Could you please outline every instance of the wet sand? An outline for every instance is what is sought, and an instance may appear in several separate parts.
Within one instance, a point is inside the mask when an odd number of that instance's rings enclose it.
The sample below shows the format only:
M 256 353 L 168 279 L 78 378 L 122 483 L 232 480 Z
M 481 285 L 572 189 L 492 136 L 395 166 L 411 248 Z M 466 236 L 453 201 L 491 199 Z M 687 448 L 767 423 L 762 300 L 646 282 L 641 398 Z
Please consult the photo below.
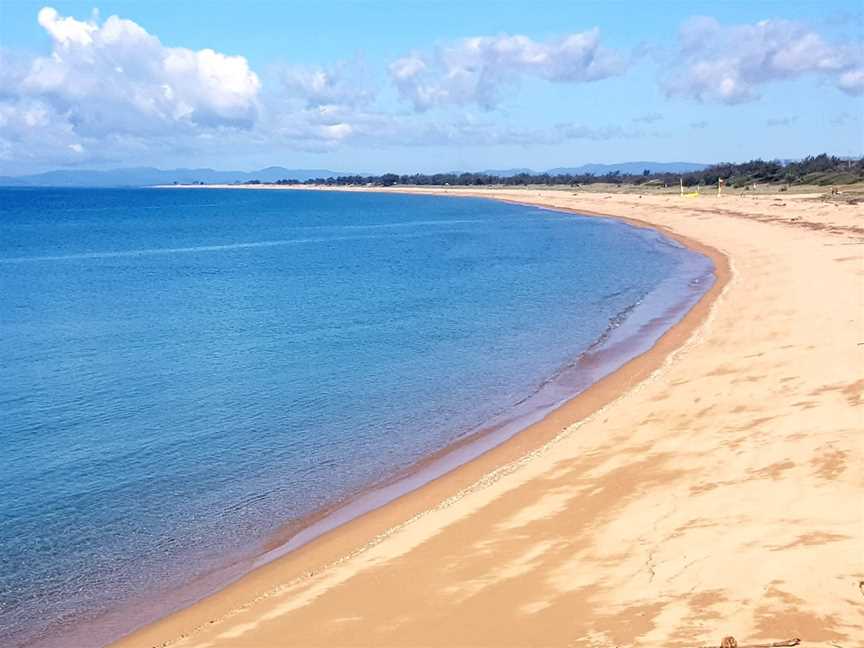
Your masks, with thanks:
M 510 646 L 717 645 L 725 634 L 753 642 L 802 637 L 803 645 L 852 646 L 864 633 L 864 510 L 861 433 L 864 428 L 864 219 L 859 206 L 815 202 L 805 195 L 684 199 L 673 195 L 606 194 L 534 189 L 492 190 L 437 189 L 442 193 L 483 196 L 628 218 L 660 229 L 713 256 L 719 278 L 713 289 L 657 345 L 517 437 L 446 476 L 259 569 L 215 595 L 128 637 L 117 646 Z

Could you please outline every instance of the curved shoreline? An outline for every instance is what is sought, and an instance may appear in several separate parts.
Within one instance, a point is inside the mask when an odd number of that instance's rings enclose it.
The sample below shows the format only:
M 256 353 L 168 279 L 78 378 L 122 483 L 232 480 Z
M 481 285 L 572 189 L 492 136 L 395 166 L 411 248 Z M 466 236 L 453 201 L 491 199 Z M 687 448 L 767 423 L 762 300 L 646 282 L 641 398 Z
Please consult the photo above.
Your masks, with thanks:
M 632 318 L 641 314 L 642 303 L 662 288 L 660 284 L 636 304 L 628 308 L 619 325 L 612 325 L 595 341 L 542 383 L 537 389 L 502 413 L 385 479 L 349 496 L 329 507 L 290 524 L 273 534 L 265 546 L 266 550 L 255 559 L 253 569 L 258 568 L 306 545 L 324 534 L 336 530 L 349 522 L 411 493 L 457 469 L 527 430 L 570 401 L 578 397 L 595 383 L 616 372 L 632 360 L 648 351 L 698 303 L 712 287 L 717 278 L 715 262 L 705 254 L 711 268 L 690 280 L 709 281 L 708 288 L 700 289 L 694 300 L 690 294 L 667 306 L 660 316 L 637 323 Z M 557 385 L 562 388 L 567 374 L 573 372 L 584 374 L 578 384 L 566 388 L 569 394 L 552 405 L 540 403 L 526 410 L 522 407 L 532 401 L 543 400 L 545 388 Z M 588 218 L 592 217 L 574 210 L 548 209 L 555 212 Z M 643 350 L 636 350 L 643 338 L 657 337 Z M 620 336 L 617 326 L 625 326 L 633 330 Z M 633 223 L 624 223 L 633 228 L 656 230 L 649 227 L 638 227 Z M 674 237 L 663 234 L 664 238 L 685 245 Z M 512 203 L 534 207 L 530 203 Z M 694 248 L 685 246 L 692 254 Z
M 450 498 L 496 471 L 546 446 L 567 428 L 597 412 L 660 368 L 670 354 L 682 346 L 703 323 L 731 277 L 731 272 L 727 257 L 716 249 L 664 227 L 634 218 L 579 209 L 571 209 L 535 202 L 492 197 L 496 200 L 584 216 L 600 216 L 654 231 L 712 260 L 715 282 L 680 319 L 665 331 L 650 349 L 631 358 L 623 365 L 545 415 L 540 421 L 530 424 L 478 456 L 449 467 L 445 473 L 397 495 L 395 499 L 353 515 L 294 548 L 284 545 L 310 527 L 294 528 L 283 540 L 269 543 L 278 556 L 255 560 L 252 569 L 200 600 L 140 628 L 111 645 L 123 648 L 131 646 L 172 645 L 166 636 L 184 637 L 194 633 L 194 628 L 212 625 L 214 617 L 229 615 L 242 602 L 264 596 L 277 583 L 311 576 L 373 544 L 394 528 L 422 514 L 433 505 Z M 472 437 L 449 446 L 440 453 L 411 468 L 414 473 L 421 471 L 424 466 L 458 450 L 461 445 L 476 440 Z M 443 197 L 463 194 L 438 193 Z M 334 512 L 329 510 L 320 517 L 325 518 Z

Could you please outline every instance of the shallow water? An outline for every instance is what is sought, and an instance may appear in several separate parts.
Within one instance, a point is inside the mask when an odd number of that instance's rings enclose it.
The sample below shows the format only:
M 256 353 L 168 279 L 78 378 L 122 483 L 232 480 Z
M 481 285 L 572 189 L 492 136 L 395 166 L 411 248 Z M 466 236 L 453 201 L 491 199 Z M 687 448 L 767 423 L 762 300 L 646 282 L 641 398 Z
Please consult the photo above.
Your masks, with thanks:
M 694 286 L 711 267 L 707 260 L 646 230 L 603 219 L 578 217 L 536 208 L 468 198 L 282 191 L 0 189 L 0 644 L 49 643 L 75 625 L 135 600 L 151 598 L 232 561 L 258 555 L 272 532 L 399 474 L 417 461 L 484 426 L 526 420 L 597 379 L 574 362 L 587 351 L 662 318 L 665 327 L 708 286 Z

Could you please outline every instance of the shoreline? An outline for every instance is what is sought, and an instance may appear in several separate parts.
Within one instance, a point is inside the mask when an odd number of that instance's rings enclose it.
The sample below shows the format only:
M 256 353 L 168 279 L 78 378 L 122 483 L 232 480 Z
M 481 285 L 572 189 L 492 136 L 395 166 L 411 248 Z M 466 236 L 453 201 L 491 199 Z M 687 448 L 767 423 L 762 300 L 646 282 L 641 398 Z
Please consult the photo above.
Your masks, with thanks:
M 562 431 L 597 412 L 656 371 L 704 322 L 732 276 L 727 257 L 720 251 L 660 226 L 641 220 L 604 213 L 553 207 L 530 201 L 493 198 L 502 202 L 542 208 L 577 216 L 609 218 L 636 228 L 651 230 L 711 260 L 713 283 L 656 341 L 647 351 L 636 354 L 579 393 L 545 413 L 540 420 L 524 426 L 473 457 L 448 463 L 448 457 L 494 433 L 483 429 L 455 442 L 384 483 L 375 486 L 330 509 L 313 516 L 302 524 L 292 525 L 267 543 L 267 551 L 254 560 L 250 570 L 188 606 L 173 612 L 139 628 L 109 645 L 119 647 L 148 645 L 168 630 L 209 626 L 213 608 L 222 608 L 236 596 L 233 590 L 260 590 L 267 571 L 292 571 L 300 578 L 317 573 L 322 564 L 338 562 L 358 547 L 366 547 L 394 527 L 423 514 L 431 501 L 448 498 L 498 470 L 552 443 Z M 445 463 L 444 473 L 423 480 L 419 485 L 408 486 L 386 502 L 352 513 L 297 545 L 295 540 L 332 516 L 352 507 L 355 502 L 421 474 L 427 467 Z M 419 194 L 413 191 L 395 191 L 399 193 Z M 448 192 L 441 197 L 461 195 Z
M 729 261 L 727 282 L 714 284 L 710 307 L 705 297 L 653 348 L 525 432 L 423 488 L 380 508 L 253 572 L 209 598 L 143 628 L 113 645 L 125 648 L 177 645 L 214 648 L 280 645 L 286 636 L 303 646 L 470 646 L 535 645 L 593 647 L 659 645 L 669 648 L 715 645 L 723 635 L 758 644 L 800 637 L 805 647 L 847 645 L 864 632 L 859 596 L 864 592 L 864 567 L 859 550 L 864 539 L 861 427 L 864 417 L 864 341 L 864 224 L 857 209 L 807 195 L 742 196 L 680 201 L 677 196 L 533 190 L 439 188 L 415 193 L 485 197 L 629 220 L 712 248 Z M 696 316 L 699 325 L 683 329 Z

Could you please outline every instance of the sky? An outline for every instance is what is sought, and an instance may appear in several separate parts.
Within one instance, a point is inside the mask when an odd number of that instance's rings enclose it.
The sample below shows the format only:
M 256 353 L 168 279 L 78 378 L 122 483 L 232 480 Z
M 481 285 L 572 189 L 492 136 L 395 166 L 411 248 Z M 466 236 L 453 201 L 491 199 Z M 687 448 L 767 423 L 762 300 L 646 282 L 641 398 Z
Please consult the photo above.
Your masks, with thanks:
M 369 173 L 562 167 L 638 160 L 710 162 L 801 157 L 824 152 L 845 156 L 864 156 L 864 4 L 861 0 L 681 2 L 474 0 L 327 1 L 189 0 L 60 1 L 0 0 L 0 174 L 17 175 L 59 168 L 190 167 L 249 170 L 273 165 Z

